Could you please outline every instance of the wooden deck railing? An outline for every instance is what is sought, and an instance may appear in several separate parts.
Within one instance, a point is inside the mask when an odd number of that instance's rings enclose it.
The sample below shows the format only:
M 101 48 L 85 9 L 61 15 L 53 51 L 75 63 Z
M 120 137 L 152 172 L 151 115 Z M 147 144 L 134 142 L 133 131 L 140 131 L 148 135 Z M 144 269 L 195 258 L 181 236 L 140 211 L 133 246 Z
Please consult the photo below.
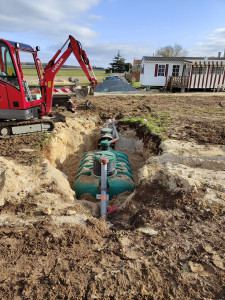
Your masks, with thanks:
M 168 80 L 168 86 L 172 92 L 173 87 L 174 88 L 188 88 L 189 80 L 189 76 L 170 76 Z

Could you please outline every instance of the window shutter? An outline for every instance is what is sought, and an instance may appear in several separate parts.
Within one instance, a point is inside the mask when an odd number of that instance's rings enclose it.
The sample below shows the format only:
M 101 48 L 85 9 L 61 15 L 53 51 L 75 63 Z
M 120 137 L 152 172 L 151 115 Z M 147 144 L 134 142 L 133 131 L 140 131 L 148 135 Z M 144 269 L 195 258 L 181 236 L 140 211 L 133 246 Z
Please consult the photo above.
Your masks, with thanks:
M 168 74 L 168 72 L 169 64 L 166 64 L 165 75 L 166 78 Z
M 158 73 L 158 64 L 155 64 L 155 77 L 157 77 Z

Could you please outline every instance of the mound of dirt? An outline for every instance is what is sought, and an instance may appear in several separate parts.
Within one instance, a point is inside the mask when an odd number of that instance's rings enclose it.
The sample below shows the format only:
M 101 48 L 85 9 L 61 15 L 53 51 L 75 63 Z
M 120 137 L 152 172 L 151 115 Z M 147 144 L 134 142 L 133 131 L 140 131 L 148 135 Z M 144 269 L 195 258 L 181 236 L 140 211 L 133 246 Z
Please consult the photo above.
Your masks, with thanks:
M 22 166 L 12 161 L 8 161 L 8 160 L 0 156 L 0 171 L 1 175 L 0 184 L 1 194 L 0 205 L 3 206 L 6 202 L 15 205 L 19 205 L 24 202 L 34 204 L 41 210 L 55 210 L 62 209 L 70 203 L 73 203 L 75 194 L 71 189 L 65 175 L 54 167 L 46 160 L 36 166 Z
M 174 192 L 180 191 L 187 192 L 197 192 L 200 190 L 204 189 L 205 193 L 201 200 L 203 202 L 210 205 L 215 204 L 225 206 L 225 146 L 217 145 L 219 146 L 199 145 L 193 142 L 189 142 L 173 140 L 166 140 L 160 145 L 161 155 L 149 158 L 145 166 L 140 171 L 140 181 L 144 181 L 151 182 L 156 181 L 170 190 Z

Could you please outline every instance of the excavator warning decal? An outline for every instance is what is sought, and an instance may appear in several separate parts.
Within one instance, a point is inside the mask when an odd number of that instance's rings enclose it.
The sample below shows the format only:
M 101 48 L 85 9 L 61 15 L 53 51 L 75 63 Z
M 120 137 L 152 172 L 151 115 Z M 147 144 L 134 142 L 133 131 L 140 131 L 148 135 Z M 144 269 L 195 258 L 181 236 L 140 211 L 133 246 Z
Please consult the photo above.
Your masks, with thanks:
M 51 81 L 48 81 L 48 88 L 51 88 Z
M 63 61 L 63 57 L 62 59 L 61 57 L 55 66 L 52 70 L 53 74 L 55 72 Z

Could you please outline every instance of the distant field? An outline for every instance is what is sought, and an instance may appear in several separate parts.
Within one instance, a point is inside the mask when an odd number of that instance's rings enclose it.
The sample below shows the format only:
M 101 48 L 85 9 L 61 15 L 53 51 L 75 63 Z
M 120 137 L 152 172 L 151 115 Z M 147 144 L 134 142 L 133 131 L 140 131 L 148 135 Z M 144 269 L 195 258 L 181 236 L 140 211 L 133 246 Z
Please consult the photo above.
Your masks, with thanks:
M 84 72 L 81 70 L 74 69 L 70 68 L 65 68 L 67 69 L 62 69 L 57 73 L 55 81 L 67 81 L 68 79 L 68 77 L 72 77 L 73 79 L 78 78 L 80 82 L 81 85 L 84 85 L 89 83 L 89 82 Z M 38 83 L 38 79 L 35 80 L 36 74 L 37 74 L 35 69 L 31 66 L 25 66 L 27 67 L 23 67 L 23 72 L 25 77 L 28 82 L 32 82 L 33 84 L 36 80 Z M 95 75 L 98 81 L 98 82 L 102 82 L 106 76 L 105 71 L 103 70 L 94 70 Z M 92 76 L 91 72 L 90 75 Z
M 83 70 L 69 69 L 69 68 L 67 69 L 61 69 L 57 74 L 57 76 L 80 76 L 84 75 L 84 74 Z M 36 69 L 27 67 L 26 68 L 22 67 L 24 75 L 36 75 Z M 94 70 L 95 75 L 98 76 L 105 76 L 105 71 L 103 70 Z

